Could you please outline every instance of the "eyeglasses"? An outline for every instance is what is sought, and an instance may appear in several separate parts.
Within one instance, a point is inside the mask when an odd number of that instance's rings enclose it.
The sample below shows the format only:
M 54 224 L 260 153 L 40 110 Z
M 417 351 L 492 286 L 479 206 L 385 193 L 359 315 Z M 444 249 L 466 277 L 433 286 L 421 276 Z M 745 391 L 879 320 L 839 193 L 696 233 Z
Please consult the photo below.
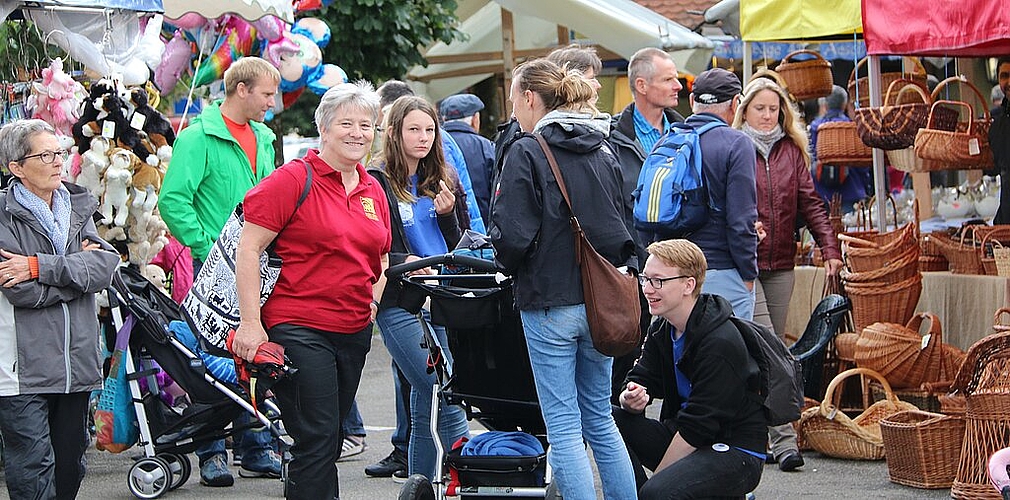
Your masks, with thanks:
M 662 289 L 665 282 L 678 279 L 685 278 L 691 278 L 694 276 L 685 275 L 673 276 L 675 277 L 658 278 L 648 277 L 643 275 L 639 275 L 638 278 L 639 283 L 643 286 L 647 283 L 655 289 Z
M 26 156 L 16 160 L 19 164 L 25 160 L 38 157 L 44 164 L 52 164 L 58 155 L 62 161 L 66 161 L 69 156 L 69 152 L 65 150 L 53 151 L 48 151 Z

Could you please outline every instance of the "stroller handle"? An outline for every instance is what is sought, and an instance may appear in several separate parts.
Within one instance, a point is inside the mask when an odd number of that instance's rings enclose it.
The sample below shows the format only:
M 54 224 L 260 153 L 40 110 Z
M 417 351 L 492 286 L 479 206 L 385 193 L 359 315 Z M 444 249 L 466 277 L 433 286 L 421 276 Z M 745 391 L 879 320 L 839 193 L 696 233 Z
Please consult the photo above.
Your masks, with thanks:
M 453 264 L 471 268 L 476 271 L 485 272 L 495 272 L 500 270 L 499 266 L 493 261 L 462 255 L 450 253 L 445 254 L 430 256 L 415 261 L 404 263 L 389 267 L 385 272 L 387 278 L 395 279 L 409 272 L 435 265 L 446 264 Z

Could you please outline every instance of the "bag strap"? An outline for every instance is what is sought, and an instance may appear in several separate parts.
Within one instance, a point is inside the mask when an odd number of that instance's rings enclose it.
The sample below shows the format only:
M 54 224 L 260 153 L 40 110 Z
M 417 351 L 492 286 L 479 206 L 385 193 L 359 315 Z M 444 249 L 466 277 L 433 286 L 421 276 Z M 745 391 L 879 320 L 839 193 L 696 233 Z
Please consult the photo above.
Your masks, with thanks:
M 313 171 L 311 165 L 303 158 L 297 159 L 302 163 L 306 170 L 307 175 L 303 189 L 296 203 L 295 213 L 309 195 L 311 189 L 313 177 Z
M 578 248 L 583 242 L 591 246 L 582 229 L 574 213 L 567 189 L 559 168 L 557 161 L 545 139 L 541 134 L 534 132 L 532 135 L 536 138 L 544 153 L 555 178 L 557 182 L 563 198 L 571 213 L 570 222 L 571 227 L 575 240 L 576 250 L 575 254 L 577 263 L 581 266 L 581 253 Z

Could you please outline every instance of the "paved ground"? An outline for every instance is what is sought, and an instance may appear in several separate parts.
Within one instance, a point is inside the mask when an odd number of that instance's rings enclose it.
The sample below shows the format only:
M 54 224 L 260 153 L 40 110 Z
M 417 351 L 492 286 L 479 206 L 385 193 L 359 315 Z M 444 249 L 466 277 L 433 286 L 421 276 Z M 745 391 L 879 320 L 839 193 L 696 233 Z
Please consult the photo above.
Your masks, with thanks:
M 923 490 L 905 487 L 889 482 L 885 462 L 859 462 L 824 458 L 812 453 L 806 455 L 807 464 L 800 472 L 781 473 L 775 465 L 767 465 L 756 496 L 761 499 L 817 498 L 822 499 L 934 499 L 949 498 L 949 490 Z M 363 454 L 339 463 L 341 496 L 345 500 L 376 500 L 395 499 L 400 487 L 389 479 L 368 478 L 363 473 L 364 467 L 381 459 L 390 451 L 389 436 L 395 419 L 391 401 L 392 387 L 388 355 L 380 339 L 376 335 L 366 364 L 359 393 L 358 403 L 369 431 L 367 440 L 368 448 Z M 91 449 L 88 453 L 88 472 L 79 499 L 124 500 L 134 498 L 128 490 L 126 478 L 135 450 L 115 455 Z M 220 499 L 283 498 L 283 486 L 279 480 L 237 478 L 232 488 L 209 488 L 199 485 L 198 472 L 194 470 L 194 477 L 178 489 L 167 494 L 162 498 L 193 499 L 213 498 Z M 0 498 L 7 498 L 5 482 L 0 474 Z

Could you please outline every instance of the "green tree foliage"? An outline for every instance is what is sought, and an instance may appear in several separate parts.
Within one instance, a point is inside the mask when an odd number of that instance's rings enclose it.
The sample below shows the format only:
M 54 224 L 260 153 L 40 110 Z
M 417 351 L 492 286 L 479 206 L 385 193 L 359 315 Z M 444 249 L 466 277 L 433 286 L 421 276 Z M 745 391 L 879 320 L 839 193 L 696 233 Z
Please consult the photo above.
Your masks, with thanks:
M 331 27 L 332 39 L 323 51 L 323 62 L 337 65 L 346 71 L 350 80 L 365 79 L 377 84 L 391 78 L 402 78 L 413 65 L 426 64 L 420 49 L 438 41 L 450 43 L 455 39 L 461 39 L 465 36 L 455 28 L 456 22 L 455 12 L 457 5 L 455 0 L 334 0 L 332 4 L 308 15 L 324 20 Z M 293 131 L 305 135 L 314 135 L 313 113 L 319 101 L 319 97 L 306 90 L 290 108 L 276 117 L 275 130 L 285 133 Z

